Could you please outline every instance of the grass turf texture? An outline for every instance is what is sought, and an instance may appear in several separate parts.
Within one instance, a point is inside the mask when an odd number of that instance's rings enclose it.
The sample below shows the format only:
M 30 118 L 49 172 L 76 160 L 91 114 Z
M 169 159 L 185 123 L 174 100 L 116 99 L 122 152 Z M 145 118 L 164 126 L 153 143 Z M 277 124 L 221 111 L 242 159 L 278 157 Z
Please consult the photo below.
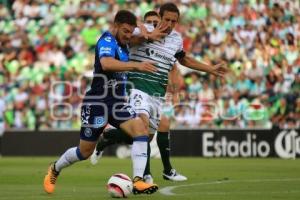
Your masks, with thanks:
M 159 200 L 166 199 L 214 200 L 228 199 L 233 200 L 261 199 L 265 200 L 274 199 L 279 199 L 292 200 L 300 199 L 300 160 L 264 159 L 215 159 L 193 158 L 172 158 L 173 164 L 179 172 L 187 176 L 189 180 L 185 182 L 170 182 L 162 179 L 162 165 L 160 159 L 152 159 L 151 165 L 152 171 L 155 181 L 160 187 L 161 191 L 151 195 L 130 195 L 128 199 L 152 199 Z M 91 165 L 89 161 L 78 163 L 64 170 L 58 179 L 56 190 L 54 194 L 49 195 L 44 192 L 42 184 L 49 163 L 58 158 L 40 157 L 4 157 L 0 159 L 0 200 L 41 200 L 45 199 L 58 200 L 86 200 L 113 199 L 107 195 L 106 187 L 106 183 L 110 176 L 115 173 L 124 173 L 131 176 L 132 172 L 130 159 L 122 160 L 110 157 L 105 157 L 95 166 Z M 170 196 L 161 193 L 173 194 Z

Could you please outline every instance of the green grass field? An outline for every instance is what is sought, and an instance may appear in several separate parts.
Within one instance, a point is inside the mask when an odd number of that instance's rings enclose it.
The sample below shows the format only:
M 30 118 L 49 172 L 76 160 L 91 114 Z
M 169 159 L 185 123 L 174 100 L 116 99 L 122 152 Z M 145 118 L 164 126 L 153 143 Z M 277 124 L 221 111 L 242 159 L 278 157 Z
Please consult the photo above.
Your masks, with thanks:
M 188 176 L 189 180 L 185 182 L 176 183 L 163 180 L 161 176 L 162 167 L 160 159 L 152 159 L 152 172 L 156 182 L 160 187 L 160 191 L 152 195 L 146 195 L 130 196 L 129 199 L 150 199 L 159 200 L 166 199 L 217 200 L 227 199 L 234 200 L 260 199 L 265 200 L 274 199 L 289 200 L 296 200 L 300 199 L 300 160 L 264 159 L 215 159 L 193 158 L 173 158 L 173 165 L 183 174 Z M 4 157 L 0 159 L 0 200 L 41 200 L 45 199 L 52 200 L 90 200 L 113 199 L 108 196 L 105 186 L 108 179 L 112 174 L 120 172 L 131 175 L 131 163 L 130 159 L 120 160 L 120 159 L 104 157 L 98 165 L 93 166 L 87 161 L 79 163 L 64 170 L 58 180 L 55 194 L 49 195 L 44 193 L 42 185 L 43 180 L 48 164 L 56 158 L 42 157 L 18 158 L 20 157 Z

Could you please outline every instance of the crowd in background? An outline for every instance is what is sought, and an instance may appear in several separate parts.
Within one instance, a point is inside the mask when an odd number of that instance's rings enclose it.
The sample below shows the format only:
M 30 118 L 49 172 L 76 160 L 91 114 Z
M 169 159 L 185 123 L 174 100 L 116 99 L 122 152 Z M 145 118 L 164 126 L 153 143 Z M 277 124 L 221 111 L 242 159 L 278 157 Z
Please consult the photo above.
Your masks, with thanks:
M 199 60 L 212 65 L 222 60 L 227 62 L 230 72 L 224 79 L 219 79 L 211 75 L 194 72 L 180 66 L 182 77 L 180 84 L 179 101 L 175 107 L 165 105 L 164 112 L 172 119 L 174 127 L 229 128 L 270 128 L 276 126 L 287 128 L 300 128 L 300 1 L 260 0 L 184 0 L 175 2 L 181 11 L 180 21 L 176 29 L 182 34 L 184 41 L 184 50 Z M 94 59 L 94 46 L 101 33 L 108 29 L 116 12 L 120 9 L 128 9 L 140 17 L 150 10 L 157 10 L 164 1 L 160 0 L 153 1 L 97 0 L 16 0 L 0 2 L 0 96 L 5 102 L 5 112 L 3 117 L 7 128 L 28 129 L 78 129 L 80 125 L 80 103 L 91 78 Z

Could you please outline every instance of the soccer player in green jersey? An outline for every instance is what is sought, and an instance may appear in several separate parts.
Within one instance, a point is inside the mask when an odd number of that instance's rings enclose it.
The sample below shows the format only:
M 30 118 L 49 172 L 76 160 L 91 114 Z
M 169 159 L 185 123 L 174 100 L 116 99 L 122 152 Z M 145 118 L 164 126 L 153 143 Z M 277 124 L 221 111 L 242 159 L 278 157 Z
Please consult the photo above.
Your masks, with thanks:
M 174 30 L 175 25 L 178 24 L 180 13 L 175 4 L 171 3 L 166 3 L 160 7 L 161 24 L 155 30 L 153 26 L 145 25 L 147 31 L 140 30 L 139 32 L 142 36 L 139 41 L 142 42 L 140 45 L 132 47 L 130 50 L 130 60 L 139 62 L 146 61 L 156 62 L 154 63 L 158 70 L 155 74 L 135 72 L 129 72 L 128 79 L 134 85 L 134 89 L 130 89 L 129 102 L 135 109 L 135 110 L 143 120 L 146 127 L 149 127 L 149 132 L 152 133 L 158 129 L 159 122 L 161 118 L 161 110 L 168 83 L 168 76 L 176 61 L 183 65 L 196 70 L 202 71 L 222 77 L 226 72 L 227 70 L 223 63 L 212 66 L 196 61 L 193 57 L 187 56 L 183 49 L 183 41 L 180 33 Z M 151 34 L 158 29 L 164 30 L 165 34 L 161 39 L 156 38 Z M 168 171 L 164 170 L 163 175 L 164 179 L 170 179 L 174 170 Z M 163 140 L 167 150 L 169 145 L 169 140 Z M 169 138 L 168 132 L 164 135 Z

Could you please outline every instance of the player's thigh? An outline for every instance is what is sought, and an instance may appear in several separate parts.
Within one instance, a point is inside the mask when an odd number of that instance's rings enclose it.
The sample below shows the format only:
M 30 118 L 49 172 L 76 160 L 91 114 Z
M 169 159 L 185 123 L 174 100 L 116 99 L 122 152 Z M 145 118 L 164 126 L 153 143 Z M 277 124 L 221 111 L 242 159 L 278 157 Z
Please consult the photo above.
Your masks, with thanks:
M 130 92 L 129 101 L 130 104 L 134 109 L 137 114 L 143 121 L 148 130 L 147 131 L 150 135 L 155 133 L 158 127 L 158 126 L 160 119 L 162 102 L 161 101 L 158 97 L 153 97 L 142 91 L 136 89 L 132 89 Z
M 147 134 L 147 131 L 145 127 L 144 123 L 140 117 L 137 117 L 137 115 L 131 105 L 130 105 L 126 102 L 120 101 L 119 101 L 114 102 L 111 108 L 111 112 L 109 116 L 109 120 L 108 120 L 111 125 L 117 128 L 120 128 L 132 137 L 134 137 Z
M 129 135 L 132 137 L 136 137 L 141 136 L 148 135 L 148 133 L 147 129 L 142 120 L 140 117 L 137 117 L 133 118 L 120 124 L 120 126 L 119 127 Z
M 155 97 L 151 97 L 151 100 L 149 101 L 150 107 L 150 113 L 149 126 L 150 134 L 155 134 L 155 133 L 158 129 L 160 123 L 162 111 L 162 100 L 159 98 Z
M 149 117 L 147 115 L 143 113 L 139 113 L 137 114 L 142 121 L 145 127 L 148 129 L 149 129 L 150 121 Z M 146 131 L 149 132 L 148 130 Z
M 160 121 L 158 128 L 158 131 L 161 132 L 168 132 L 170 128 L 170 122 L 169 118 L 165 117 L 167 116 L 162 115 Z

